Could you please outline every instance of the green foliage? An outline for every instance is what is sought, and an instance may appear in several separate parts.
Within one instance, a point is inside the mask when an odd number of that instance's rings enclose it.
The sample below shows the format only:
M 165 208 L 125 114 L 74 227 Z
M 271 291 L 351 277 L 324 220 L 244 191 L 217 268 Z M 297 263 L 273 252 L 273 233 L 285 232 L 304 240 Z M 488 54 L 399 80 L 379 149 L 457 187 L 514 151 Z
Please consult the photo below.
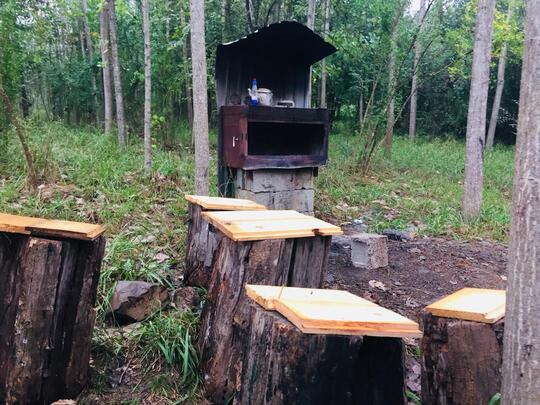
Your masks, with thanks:
M 490 400 L 488 404 L 489 405 L 500 405 L 501 403 L 501 398 L 502 398 L 500 393 L 497 393 L 493 395 L 493 396 Z

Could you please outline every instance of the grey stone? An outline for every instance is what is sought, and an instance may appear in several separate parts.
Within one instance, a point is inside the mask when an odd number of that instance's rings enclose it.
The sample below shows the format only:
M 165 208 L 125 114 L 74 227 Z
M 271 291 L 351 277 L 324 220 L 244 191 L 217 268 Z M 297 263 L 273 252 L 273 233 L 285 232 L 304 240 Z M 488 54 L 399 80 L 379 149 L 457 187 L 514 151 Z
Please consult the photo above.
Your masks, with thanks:
M 388 266 L 388 256 L 387 237 L 383 235 L 364 233 L 359 233 L 351 236 L 351 259 L 353 266 L 370 270 Z
M 140 321 L 157 312 L 168 299 L 168 293 L 166 288 L 157 284 L 140 281 L 119 281 L 116 285 L 115 291 L 110 303 L 114 318 L 121 323 L 126 323 Z
M 287 191 L 309 189 L 313 189 L 313 168 L 301 168 L 299 169 L 274 169 L 246 170 L 238 169 L 236 179 L 236 188 L 242 189 L 254 192 L 268 192 Z
M 181 287 L 174 291 L 173 300 L 174 306 L 178 309 L 182 311 L 195 310 L 200 305 L 201 299 L 197 290 L 195 287 Z
M 340 252 L 348 250 L 348 254 L 350 254 L 351 244 L 351 237 L 347 235 L 338 235 L 336 236 L 332 236 L 331 248 L 331 252 L 334 253 L 340 253 Z
M 383 235 L 387 236 L 390 239 L 398 241 L 406 241 L 413 240 L 415 236 L 416 235 L 412 232 L 395 230 L 393 229 L 388 229 L 383 231 Z

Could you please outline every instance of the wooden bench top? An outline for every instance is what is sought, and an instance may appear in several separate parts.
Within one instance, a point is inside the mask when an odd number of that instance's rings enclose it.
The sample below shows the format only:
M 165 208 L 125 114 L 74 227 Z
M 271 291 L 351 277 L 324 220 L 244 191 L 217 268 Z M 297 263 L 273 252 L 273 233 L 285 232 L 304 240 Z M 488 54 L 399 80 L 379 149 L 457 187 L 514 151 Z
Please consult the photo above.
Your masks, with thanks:
M 488 323 L 494 323 L 501 319 L 505 314 L 505 310 L 506 294 L 504 290 L 469 288 L 464 288 L 426 307 L 426 310 L 437 316 Z
M 0 213 L 0 232 L 16 233 L 29 235 L 58 237 L 87 240 L 94 240 L 106 230 L 101 225 L 59 220 L 49 220 L 41 218 L 30 217 Z
M 334 225 L 310 216 L 305 215 L 293 210 L 268 210 L 266 211 L 215 211 L 203 212 L 203 218 L 213 225 L 234 241 L 249 241 L 269 239 L 297 238 L 304 237 L 340 235 L 343 233 L 340 227 Z
M 237 210 L 266 210 L 267 208 L 263 205 L 254 202 L 250 200 L 230 198 L 216 197 L 192 195 L 185 195 L 186 200 L 194 204 L 198 205 L 207 210 L 218 210 L 222 211 Z
M 421 337 L 422 334 L 417 323 L 392 311 L 345 291 L 289 287 L 254 285 L 246 284 L 245 289 L 248 296 L 264 308 L 268 310 L 275 310 L 279 312 L 304 333 L 315 334 L 360 335 L 386 337 Z

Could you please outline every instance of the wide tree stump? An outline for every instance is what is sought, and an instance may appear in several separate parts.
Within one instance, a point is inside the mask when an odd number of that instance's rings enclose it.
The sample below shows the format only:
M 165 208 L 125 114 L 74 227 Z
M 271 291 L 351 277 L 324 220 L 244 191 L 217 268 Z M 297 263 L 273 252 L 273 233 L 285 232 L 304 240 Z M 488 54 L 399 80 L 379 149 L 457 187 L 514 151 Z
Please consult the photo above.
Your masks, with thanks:
M 105 240 L 102 236 L 89 240 L 46 238 L 0 232 L 0 403 L 11 404 L 48 404 L 62 398 L 72 398 L 78 395 L 87 382 L 92 333 L 95 317 L 94 307 Z
M 212 270 L 214 266 L 215 253 L 220 241 L 222 234 L 215 230 L 213 226 L 203 219 L 202 215 L 203 209 L 198 204 L 188 203 L 188 230 L 184 277 L 184 283 L 189 286 L 195 286 L 207 288 L 209 283 Z
M 239 334 L 234 336 L 245 348 L 235 367 L 237 384 L 234 396 L 234 404 L 322 404 L 400 405 L 405 403 L 404 376 L 404 346 L 400 338 L 390 338 L 304 334 L 279 313 L 265 310 L 256 304 L 249 304 L 250 329 L 239 329 Z
M 249 333 L 251 320 L 251 311 L 250 300 L 245 293 L 244 284 L 280 285 L 319 288 L 323 285 L 331 240 L 331 236 L 319 236 L 300 238 L 264 240 L 248 242 L 236 242 L 221 234 L 209 285 L 206 304 L 202 314 L 199 344 L 201 355 L 201 367 L 204 377 L 207 395 L 216 403 L 224 403 L 232 397 L 238 388 L 238 376 L 242 369 L 242 358 L 246 349 L 242 340 L 237 337 Z
M 423 315 L 424 335 L 422 341 L 422 405 L 442 404 L 449 405 L 468 405 L 487 404 L 494 394 L 500 392 L 501 386 L 502 348 L 503 343 L 504 319 L 493 324 L 439 317 L 426 312 Z

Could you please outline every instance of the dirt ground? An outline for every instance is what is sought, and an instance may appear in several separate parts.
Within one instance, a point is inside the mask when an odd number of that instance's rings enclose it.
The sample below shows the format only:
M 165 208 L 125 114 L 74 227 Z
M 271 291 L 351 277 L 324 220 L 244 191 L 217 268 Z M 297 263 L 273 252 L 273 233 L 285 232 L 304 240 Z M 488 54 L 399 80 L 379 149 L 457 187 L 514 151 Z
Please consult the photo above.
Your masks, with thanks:
M 476 287 L 505 289 L 506 283 L 507 246 L 487 240 L 471 241 L 462 241 L 426 237 L 405 241 L 389 240 L 389 267 L 373 270 L 364 270 L 350 266 L 345 250 L 333 248 L 329 258 L 329 264 L 326 287 L 346 290 L 421 323 L 420 314 L 424 307 L 435 301 L 464 287 Z M 409 395 L 420 397 L 420 384 L 419 339 L 405 339 L 407 346 L 406 367 L 407 371 L 406 382 Z M 416 403 L 411 400 L 410 404 Z

